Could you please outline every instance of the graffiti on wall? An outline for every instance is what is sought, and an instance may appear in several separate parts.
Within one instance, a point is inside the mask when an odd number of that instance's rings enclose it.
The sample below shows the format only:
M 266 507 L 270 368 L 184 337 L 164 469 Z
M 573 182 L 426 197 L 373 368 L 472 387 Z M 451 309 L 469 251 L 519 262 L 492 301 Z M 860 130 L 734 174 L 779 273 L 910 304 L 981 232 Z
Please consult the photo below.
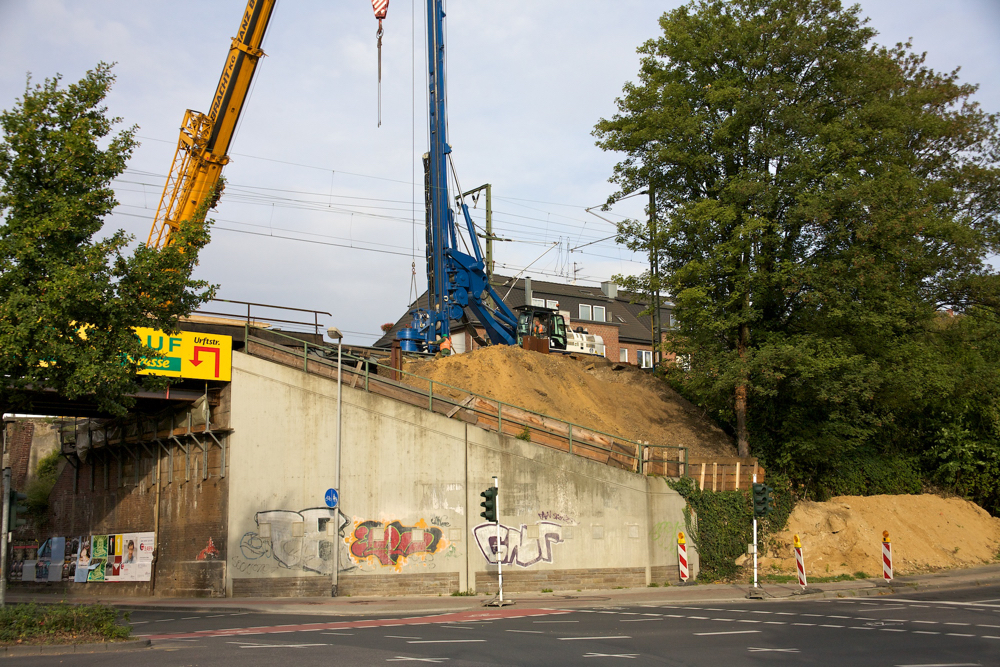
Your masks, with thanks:
M 422 519 L 412 526 L 405 526 L 399 521 L 355 520 L 353 532 L 345 540 L 349 546 L 349 554 L 353 561 L 360 563 L 365 562 L 385 567 L 391 567 L 399 572 L 412 558 L 421 559 L 426 565 L 429 557 L 446 549 L 450 545 L 443 537 L 442 527 L 429 525 Z
M 500 562 L 504 565 L 515 565 L 521 567 L 529 567 L 540 562 L 553 563 L 553 545 L 563 543 L 561 524 L 542 520 L 536 524 L 538 531 L 538 537 L 529 537 L 528 525 L 522 524 L 517 528 L 499 524 L 499 542 Z M 493 523 L 484 523 L 476 526 L 473 531 L 476 542 L 487 561 L 492 564 L 497 563 L 498 542 L 497 525 Z
M 250 567 L 250 563 L 271 561 L 281 568 L 303 571 L 326 575 L 332 575 L 334 539 L 331 522 L 336 525 L 337 510 L 327 507 L 303 509 L 299 511 L 287 510 L 273 510 L 258 512 L 254 518 L 258 530 L 245 533 L 240 540 L 240 553 L 248 571 L 261 571 Z

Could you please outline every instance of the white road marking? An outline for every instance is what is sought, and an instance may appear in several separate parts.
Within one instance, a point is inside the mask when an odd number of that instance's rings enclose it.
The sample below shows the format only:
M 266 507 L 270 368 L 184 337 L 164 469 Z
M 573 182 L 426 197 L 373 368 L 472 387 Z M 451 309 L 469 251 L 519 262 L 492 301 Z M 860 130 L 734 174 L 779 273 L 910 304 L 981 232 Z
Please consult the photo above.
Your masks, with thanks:
M 641 619 L 623 619 L 622 622 L 635 622 L 654 621 L 663 620 L 660 618 L 643 618 Z
M 387 635 L 383 637 L 389 638 L 408 639 L 421 639 L 421 637 L 409 636 L 397 636 Z
M 483 643 L 487 641 L 484 639 L 458 639 L 456 640 L 413 640 L 406 642 L 410 644 L 423 644 L 446 643 Z
M 566 623 L 576 623 L 580 621 L 574 620 L 555 620 L 553 621 L 534 621 L 531 623 L 538 624 L 551 624 L 555 623 L 559 624 Z
M 330 632 L 325 632 L 321 634 L 328 635 L 349 636 L 353 636 L 354 634 L 355 633 L 350 633 Z
M 920 664 L 898 665 L 895 667 L 981 667 L 981 663 L 935 663 L 931 664 Z
M 1000 609 L 1000 604 L 989 604 L 981 602 L 968 602 L 946 601 L 919 601 L 926 605 L 936 604 L 937 605 L 954 605 L 968 607 L 979 607 L 996 608 Z M 907 603 L 913 606 L 914 601 L 901 599 L 896 602 L 903 603 Z
M 904 629 L 890 628 L 879 628 L 880 631 L 893 632 L 906 632 L 906 630 Z
M 800 653 L 799 649 L 795 648 L 766 648 L 748 647 L 748 651 L 753 652 L 775 652 L 796 653 Z
M 558 639 L 562 641 L 581 640 L 597 640 L 620 639 L 631 639 L 631 636 L 594 636 L 592 637 L 563 637 Z
M 977 624 L 977 627 L 999 628 L 1000 628 L 1000 625 L 991 625 L 981 624 Z
M 941 634 L 939 633 L 941 632 L 929 631 L 911 631 L 915 634 L 937 635 Z
M 947 625 L 956 626 L 968 626 L 972 625 L 970 623 L 950 622 L 946 622 L 943 624 Z
M 973 637 L 976 635 L 971 634 L 953 633 L 945 633 L 949 636 L 968 637 Z
M 730 631 L 712 632 L 692 633 L 696 636 L 703 636 L 726 635 L 741 634 L 762 633 L 758 630 L 744 630 L 742 631 Z
M 820 614 L 812 614 L 804 613 L 800 615 L 806 617 L 821 617 L 824 615 Z
M 193 620 L 201 618 L 197 616 L 192 616 L 194 617 L 183 617 L 178 620 Z
M 940 622 L 934 621 L 918 620 L 914 620 L 913 623 L 928 624 L 937 624 Z
M 177 619 L 171 619 L 167 618 L 169 619 L 159 619 L 152 622 L 167 622 L 172 621 Z
M 709 620 L 709 617 L 697 616 L 689 616 L 688 618 L 692 619 L 701 620 Z
M 544 634 L 543 631 L 520 630 L 510 629 L 505 630 L 508 632 L 521 633 Z
M 739 619 L 738 622 L 743 623 L 761 623 L 761 621 L 753 619 Z
M 249 645 L 240 645 L 241 649 L 272 648 L 306 648 L 322 646 L 330 646 L 330 644 L 253 644 Z
M 766 621 L 768 622 L 764 622 L 764 624 L 773 624 L 784 625 L 788 622 L 771 621 Z
M 716 621 L 733 622 L 737 619 L 726 618 L 713 618 L 710 620 Z
M 776 615 L 780 615 L 793 616 L 797 615 L 796 613 L 790 612 L 776 612 Z
M 874 630 L 874 628 L 870 627 L 852 626 L 847 629 L 860 630 Z
M 419 662 L 438 663 L 443 662 L 449 660 L 449 658 L 424 658 L 414 657 L 396 656 L 398 657 L 386 659 L 387 662 L 398 661 L 414 661 Z
M 835 628 L 841 628 L 846 627 L 842 625 L 830 624 L 823 624 L 818 627 Z
M 144 624 L 148 623 L 148 621 L 145 621 L 137 622 L 134 621 L 130 623 L 133 625 Z
M 794 623 L 791 625 L 798 626 L 802 626 L 811 627 L 816 625 L 812 623 Z
M 588 653 L 581 656 L 586 658 L 591 657 L 608 657 L 623 658 L 632 659 L 636 658 L 640 654 L 612 654 L 592 653 Z
M 847 616 L 831 615 L 827 617 L 829 618 L 840 619 L 848 619 L 852 617 Z
M 657 613 L 643 613 L 642 615 L 646 616 L 661 617 L 664 615 Z
M 439 627 L 441 627 L 455 629 L 470 629 L 468 630 L 474 629 L 473 627 L 457 625 L 444 625 L 444 624 Z
M 216 615 L 210 615 L 204 617 L 206 618 L 216 618 L 225 616 L 225 614 L 218 614 Z

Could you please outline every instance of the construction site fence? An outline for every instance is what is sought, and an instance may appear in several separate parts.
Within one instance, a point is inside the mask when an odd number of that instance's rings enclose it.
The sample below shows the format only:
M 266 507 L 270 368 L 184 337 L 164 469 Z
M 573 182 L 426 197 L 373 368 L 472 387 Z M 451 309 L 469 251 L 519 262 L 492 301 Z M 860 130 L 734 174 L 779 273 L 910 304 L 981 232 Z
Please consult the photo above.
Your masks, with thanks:
M 765 482 L 766 472 L 755 457 L 691 457 L 689 461 L 690 469 L 689 474 L 696 482 L 701 490 L 716 491 L 744 490 L 749 489 L 754 481 L 761 483 Z
M 627 439 L 503 402 L 348 353 L 342 353 L 341 381 L 344 385 L 387 397 L 489 430 L 637 473 L 677 478 L 691 475 L 688 447 L 657 445 Z M 252 335 L 253 328 L 246 328 L 246 352 L 251 355 L 333 379 L 337 378 L 337 347 L 310 343 L 285 335 L 289 345 L 278 344 Z M 268 335 L 281 337 L 280 332 L 270 331 Z

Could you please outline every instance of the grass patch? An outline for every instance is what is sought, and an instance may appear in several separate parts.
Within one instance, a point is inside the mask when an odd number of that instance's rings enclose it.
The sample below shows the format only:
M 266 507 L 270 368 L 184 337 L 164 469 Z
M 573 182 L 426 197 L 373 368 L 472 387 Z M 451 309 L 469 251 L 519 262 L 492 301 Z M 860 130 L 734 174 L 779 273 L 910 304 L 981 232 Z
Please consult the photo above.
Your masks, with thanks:
M 808 583 L 815 584 L 859 580 L 871 578 L 865 573 L 860 571 L 853 574 L 845 574 L 826 576 L 818 576 L 808 575 Z M 762 574 L 761 580 L 768 583 L 788 583 L 797 582 L 797 575 L 775 574 Z
M 75 606 L 63 603 L 49 606 L 31 604 L 8 605 L 0 610 L 0 645 L 87 643 L 128 640 L 131 636 L 130 611 L 120 613 L 112 607 L 100 604 Z
M 455 591 L 451 593 L 451 596 L 475 596 L 479 594 L 475 591 L 470 589 L 466 591 Z
M 551 588 L 545 588 L 541 589 L 542 594 L 543 593 L 549 593 L 553 592 L 553 589 Z

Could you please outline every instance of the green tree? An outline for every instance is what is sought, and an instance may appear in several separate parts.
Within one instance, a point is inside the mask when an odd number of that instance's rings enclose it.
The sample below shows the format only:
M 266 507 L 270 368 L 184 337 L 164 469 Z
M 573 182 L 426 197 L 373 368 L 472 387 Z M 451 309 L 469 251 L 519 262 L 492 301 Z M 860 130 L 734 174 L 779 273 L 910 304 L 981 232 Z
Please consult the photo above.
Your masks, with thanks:
M 985 258 L 1000 248 L 997 116 L 983 112 L 971 99 L 976 87 L 930 69 L 906 45 L 879 47 L 856 6 L 845 9 L 838 0 L 698 0 L 661 16 L 662 36 L 642 44 L 638 82 L 626 84 L 615 115 L 596 124 L 599 147 L 624 154 L 611 179 L 621 189 L 610 201 L 653 183 L 660 222 L 658 235 L 651 239 L 645 222 L 629 221 L 619 227 L 619 242 L 646 253 L 654 243 L 661 258 L 660 282 L 672 295 L 680 325 L 669 345 L 689 357 L 689 372 L 674 370 L 671 377 L 681 389 L 711 409 L 735 430 L 740 455 L 753 451 L 797 477 L 817 477 L 855 447 L 885 447 L 883 438 L 900 434 L 898 420 L 949 382 L 933 334 L 942 307 L 973 317 L 977 307 L 996 308 L 1000 289 Z M 649 274 L 624 280 L 628 288 L 645 290 Z
M 179 318 L 210 297 L 214 288 L 190 277 L 200 249 L 208 240 L 207 226 L 187 226 L 174 246 L 158 251 L 143 246 L 127 251 L 133 239 L 120 230 L 101 236 L 104 219 L 117 205 L 111 183 L 123 171 L 135 146 L 134 127 L 112 133 L 120 118 L 109 118 L 103 102 L 113 82 L 111 66 L 101 63 L 78 82 L 61 89 L 59 76 L 32 87 L 30 77 L 23 98 L 0 118 L 0 309 L 0 406 L 29 410 L 31 392 L 46 388 L 69 398 L 91 395 L 102 409 L 120 416 L 133 401 L 128 396 L 144 386 L 163 386 L 164 378 L 136 377 L 137 359 L 150 355 L 131 327 L 151 327 L 174 332 Z

